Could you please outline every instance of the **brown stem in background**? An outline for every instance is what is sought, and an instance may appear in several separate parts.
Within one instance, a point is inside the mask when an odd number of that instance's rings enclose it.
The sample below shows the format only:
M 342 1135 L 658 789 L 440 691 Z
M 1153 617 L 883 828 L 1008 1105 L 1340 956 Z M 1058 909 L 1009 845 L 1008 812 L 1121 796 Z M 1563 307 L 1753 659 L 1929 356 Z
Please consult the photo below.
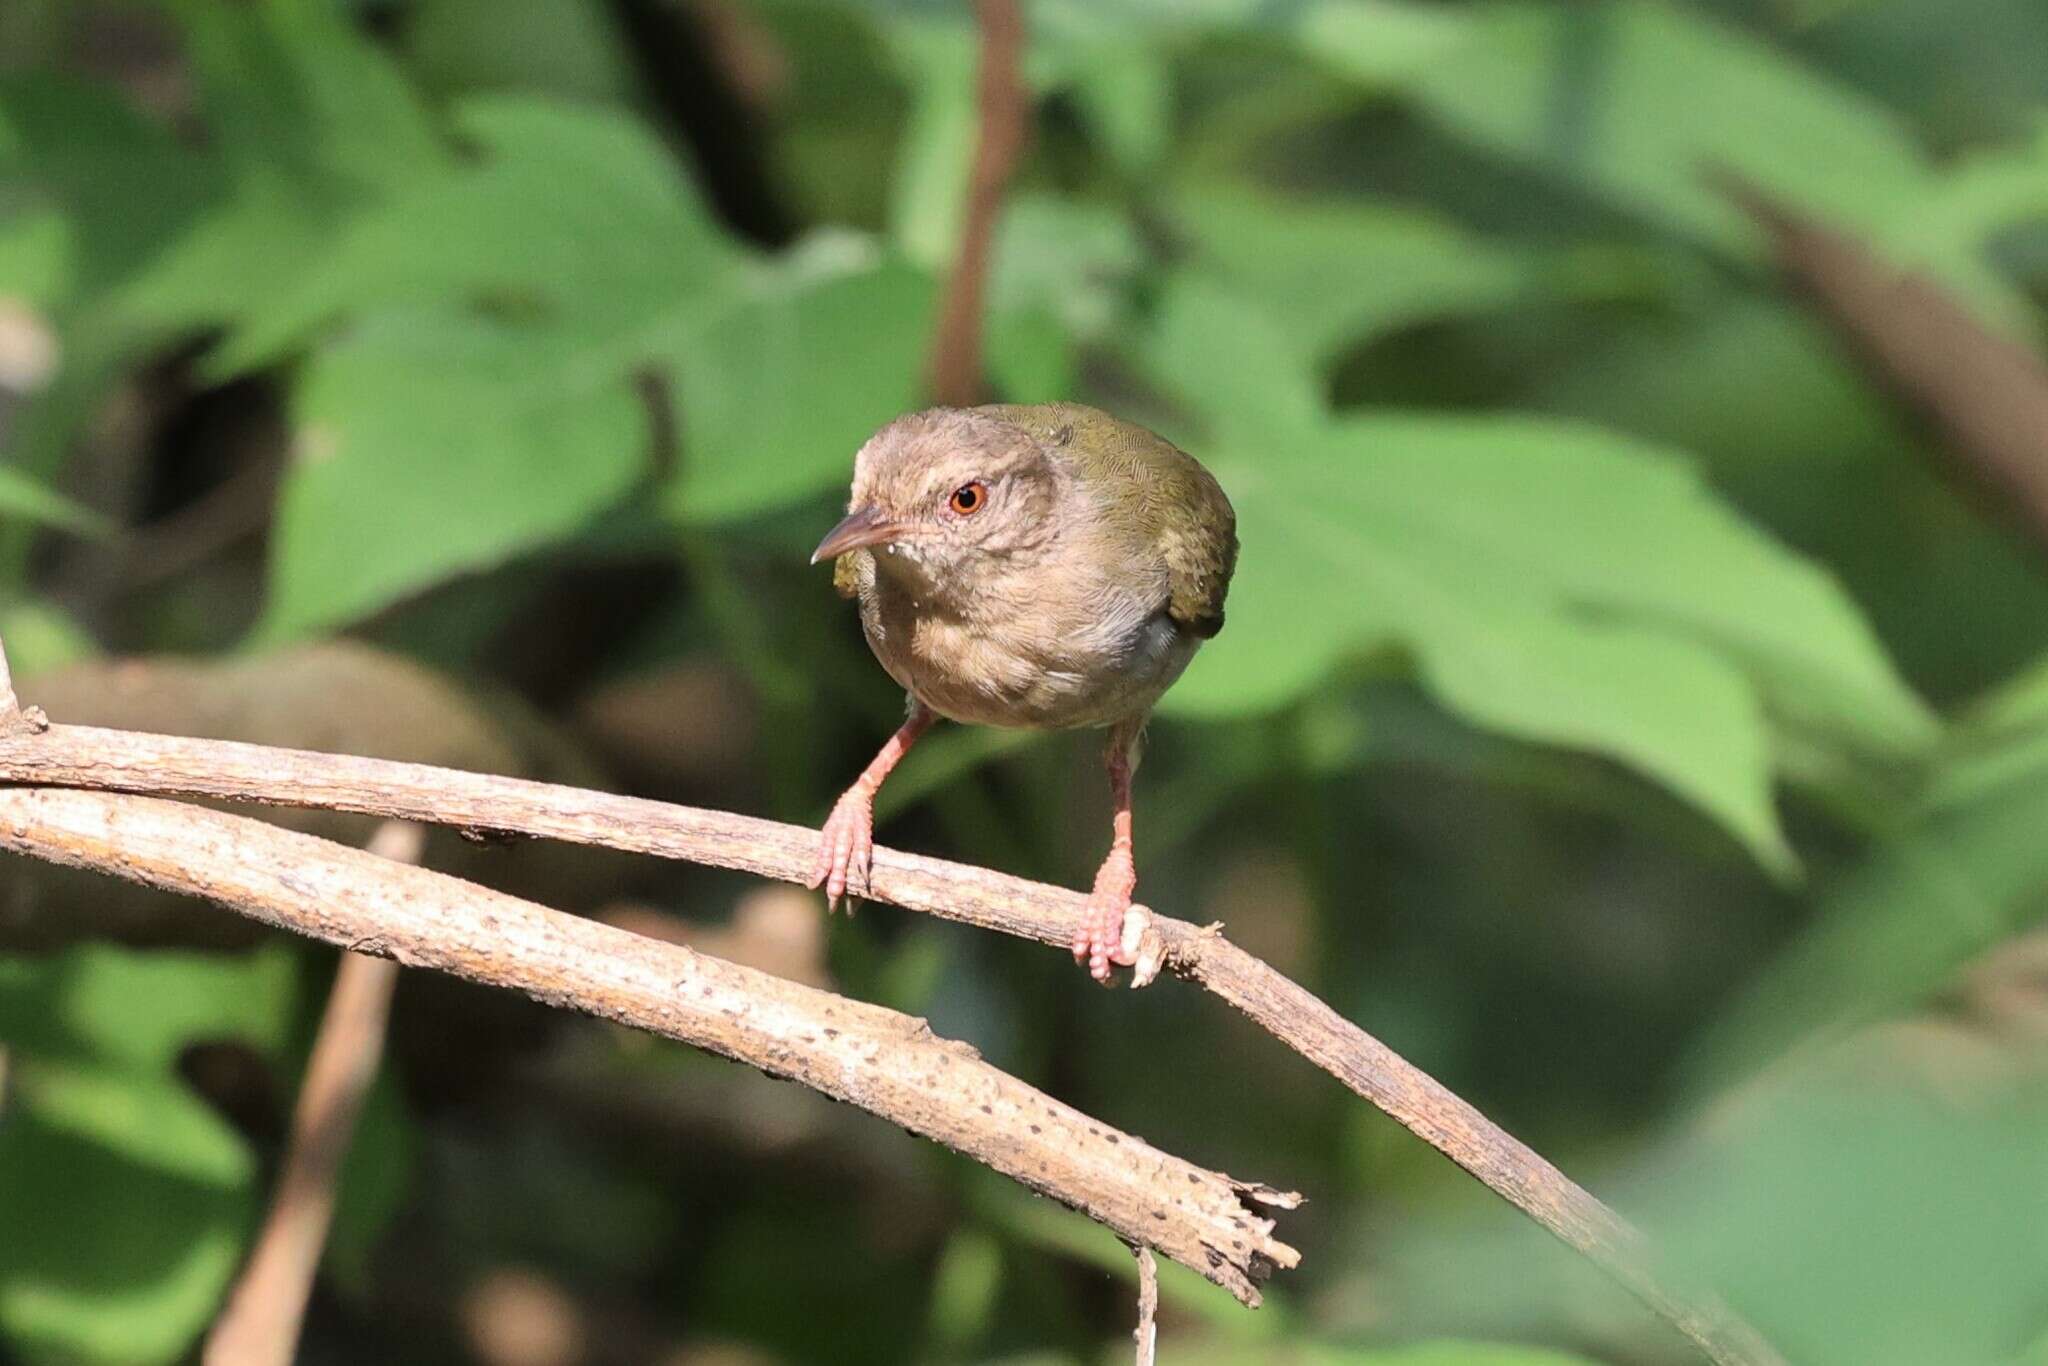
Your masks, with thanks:
M 1766 233 L 1777 263 L 1888 387 L 1933 421 L 1959 474 L 1997 498 L 2000 512 L 2048 549 L 2048 363 L 2028 347 L 1989 331 L 1934 279 L 1888 266 L 1862 241 L 1808 217 L 1735 173 L 1716 169 L 1708 178 Z
M 1021 73 L 1025 34 L 1019 0 L 977 0 L 980 52 L 978 88 L 979 133 L 967 194 L 959 249 L 944 294 L 926 371 L 933 400 L 945 406 L 969 406 L 986 400 L 987 388 L 984 364 L 984 301 L 988 263 L 1005 189 L 1020 159 L 1028 136 L 1031 104 Z
M 127 533 L 105 567 L 106 578 L 130 592 L 169 581 L 200 566 L 238 542 L 256 535 L 266 526 L 274 510 L 279 479 L 278 463 L 258 456 L 205 495 L 157 521 Z
M 808 879 L 820 837 L 815 830 L 737 815 L 530 781 L 380 760 L 86 727 L 54 726 L 40 734 L 0 735 L 0 781 L 314 807 L 570 841 L 730 868 L 800 884 Z M 1755 1366 L 1783 1359 L 1714 1295 L 1666 1283 L 1641 1233 L 1447 1088 L 1217 931 L 1139 910 L 1132 917 L 1142 978 L 1164 966 L 1238 1008 L 1275 1037 L 1377 1106 L 1596 1265 L 1724 1366 Z M 875 848 L 871 899 L 1060 947 L 1068 945 L 1087 899 L 1082 894 L 966 865 Z
M 205 1342 L 203 1366 L 289 1366 L 296 1356 L 302 1321 L 335 1208 L 339 1175 L 366 1098 L 380 1065 L 398 967 L 393 961 L 343 953 L 295 1107 L 289 1144 L 269 1215 L 239 1279 Z M 417 864 L 425 841 L 422 826 L 391 820 L 379 828 L 366 846 L 368 854 L 400 863 Z

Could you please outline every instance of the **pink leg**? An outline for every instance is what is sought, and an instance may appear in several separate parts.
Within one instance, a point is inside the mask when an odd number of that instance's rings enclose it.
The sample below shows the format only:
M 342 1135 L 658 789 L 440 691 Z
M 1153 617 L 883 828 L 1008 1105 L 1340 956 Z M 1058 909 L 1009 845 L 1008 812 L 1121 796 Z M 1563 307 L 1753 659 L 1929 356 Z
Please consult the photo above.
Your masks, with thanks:
M 1124 918 L 1132 902 L 1136 879 L 1133 844 L 1131 752 L 1140 728 L 1139 724 L 1119 725 L 1112 730 L 1106 761 L 1114 805 L 1112 846 L 1098 873 L 1084 916 L 1076 931 L 1071 947 L 1077 962 L 1085 962 L 1096 981 L 1108 983 L 1112 962 L 1128 965 L 1132 960 L 1121 951 Z
M 851 893 L 865 894 L 870 887 L 873 840 L 873 798 L 885 778 L 935 719 L 935 713 L 913 699 L 908 717 L 835 806 L 823 828 L 819 851 L 807 886 L 825 886 L 829 911 L 836 909 L 843 896 L 851 913 Z

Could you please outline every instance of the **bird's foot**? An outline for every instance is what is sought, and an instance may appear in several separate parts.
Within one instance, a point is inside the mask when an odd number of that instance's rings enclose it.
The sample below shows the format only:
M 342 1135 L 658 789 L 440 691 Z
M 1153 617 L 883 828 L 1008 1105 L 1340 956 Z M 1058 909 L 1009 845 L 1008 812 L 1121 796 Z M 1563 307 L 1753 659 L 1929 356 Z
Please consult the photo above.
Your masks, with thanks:
M 828 913 L 836 909 L 843 897 L 851 915 L 854 895 L 865 895 L 870 891 L 873 844 L 873 794 L 858 784 L 840 796 L 824 826 L 818 853 L 807 885 L 816 888 L 822 885 L 827 897 Z
M 1136 879 L 1133 861 L 1127 850 L 1115 849 L 1103 864 L 1071 944 L 1076 962 L 1085 964 L 1095 981 L 1109 983 L 1112 963 L 1128 966 L 1135 960 L 1122 950 L 1123 925 L 1132 901 Z

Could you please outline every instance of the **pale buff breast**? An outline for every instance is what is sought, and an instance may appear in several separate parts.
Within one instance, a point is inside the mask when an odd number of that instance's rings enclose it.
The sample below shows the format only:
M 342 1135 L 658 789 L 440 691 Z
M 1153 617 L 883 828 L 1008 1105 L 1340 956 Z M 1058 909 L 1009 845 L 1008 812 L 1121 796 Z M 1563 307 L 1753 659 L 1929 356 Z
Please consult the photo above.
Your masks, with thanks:
M 995 587 L 969 610 L 920 597 L 890 576 L 877 574 L 871 561 L 859 569 L 858 590 L 863 626 L 873 652 L 894 680 L 940 715 L 959 722 L 1011 727 L 1066 728 L 1105 725 L 1146 713 L 1185 668 L 1200 640 L 1179 629 L 1162 611 L 1163 589 L 1153 583 L 1069 582 L 1047 591 L 1037 586 Z

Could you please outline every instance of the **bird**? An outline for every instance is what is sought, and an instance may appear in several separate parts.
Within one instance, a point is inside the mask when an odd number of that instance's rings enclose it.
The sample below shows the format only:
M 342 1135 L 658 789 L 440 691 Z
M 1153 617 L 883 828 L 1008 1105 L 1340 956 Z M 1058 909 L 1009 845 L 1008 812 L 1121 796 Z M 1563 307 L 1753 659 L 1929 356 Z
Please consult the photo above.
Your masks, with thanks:
M 882 427 L 857 451 L 846 516 L 819 542 L 810 563 L 832 560 L 837 592 L 857 601 L 865 638 L 882 667 L 906 693 L 906 719 L 831 809 L 808 885 L 825 889 L 828 910 L 871 887 L 874 797 L 886 777 L 935 721 L 1030 729 L 1106 728 L 1105 764 L 1113 800 L 1112 837 L 1070 948 L 1098 982 L 1109 983 L 1112 963 L 1128 965 L 1121 932 L 1137 884 L 1132 825 L 1132 780 L 1145 720 L 1203 643 L 1219 632 L 1238 552 L 1234 509 L 1220 484 L 1196 459 L 1146 428 L 1083 404 L 937 407 L 901 416 Z

